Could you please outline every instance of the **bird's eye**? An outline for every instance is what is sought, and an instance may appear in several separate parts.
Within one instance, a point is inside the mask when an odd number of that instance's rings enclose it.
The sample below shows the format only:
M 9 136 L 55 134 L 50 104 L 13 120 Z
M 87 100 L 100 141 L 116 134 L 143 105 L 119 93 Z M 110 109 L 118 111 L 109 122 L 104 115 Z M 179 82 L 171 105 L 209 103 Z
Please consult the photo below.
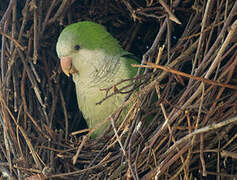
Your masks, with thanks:
M 74 51 L 75 49 L 76 51 L 80 49 L 80 45 L 75 45 L 74 47 Z

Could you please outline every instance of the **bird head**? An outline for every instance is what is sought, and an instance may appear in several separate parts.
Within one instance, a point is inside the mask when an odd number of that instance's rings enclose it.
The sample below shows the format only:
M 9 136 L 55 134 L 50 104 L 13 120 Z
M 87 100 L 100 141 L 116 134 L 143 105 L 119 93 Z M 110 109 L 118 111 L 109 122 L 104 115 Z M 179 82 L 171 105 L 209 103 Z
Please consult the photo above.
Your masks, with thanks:
M 77 62 L 80 61 L 86 61 L 81 58 L 77 58 L 81 51 L 85 50 L 87 51 L 100 50 L 107 54 L 111 56 L 119 54 L 122 50 L 122 49 L 117 40 L 112 37 L 106 30 L 102 25 L 93 22 L 87 21 L 80 21 L 82 22 L 75 23 L 68 26 L 62 31 L 59 37 L 57 42 L 56 49 L 59 59 L 60 57 L 60 62 L 63 72 L 67 75 L 79 72 L 80 66 L 81 64 L 85 64 L 86 62 Z M 93 65 L 93 62 L 88 62 L 88 63 Z

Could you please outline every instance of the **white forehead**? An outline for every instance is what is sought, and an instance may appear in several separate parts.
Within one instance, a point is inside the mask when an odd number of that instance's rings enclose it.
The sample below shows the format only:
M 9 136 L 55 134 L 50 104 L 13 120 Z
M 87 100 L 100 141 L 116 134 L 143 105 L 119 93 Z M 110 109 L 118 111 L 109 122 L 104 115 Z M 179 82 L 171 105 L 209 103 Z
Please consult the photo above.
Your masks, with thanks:
M 67 56 L 70 55 L 73 50 L 73 45 L 75 41 L 75 39 L 72 33 L 68 32 L 62 32 L 59 37 L 56 45 L 56 50 L 59 57 Z

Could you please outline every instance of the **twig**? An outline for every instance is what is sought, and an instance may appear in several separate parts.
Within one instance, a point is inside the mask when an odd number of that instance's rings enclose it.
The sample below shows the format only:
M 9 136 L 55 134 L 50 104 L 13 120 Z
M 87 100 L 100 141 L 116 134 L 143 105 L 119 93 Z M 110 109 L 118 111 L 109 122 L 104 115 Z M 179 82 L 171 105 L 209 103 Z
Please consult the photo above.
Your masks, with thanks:
M 2 98 L 1 99 L 1 104 L 3 104 L 6 108 L 7 111 L 11 117 L 17 127 L 17 129 L 18 127 L 20 131 L 25 139 L 26 142 L 29 148 L 35 162 L 37 167 L 40 169 L 42 169 L 40 162 L 38 158 L 39 157 L 34 149 L 32 144 L 25 131 L 24 130 L 17 122 L 10 110 L 6 105 Z
M 7 38 L 15 43 L 15 45 L 23 51 L 26 49 L 15 39 L 2 31 L 1 30 L 0 28 L 0 34 L 1 34 Z
M 204 14 L 203 19 L 202 17 L 201 30 L 199 40 L 197 49 L 194 60 L 192 66 L 192 70 L 191 74 L 193 75 L 194 74 L 194 70 L 196 67 L 197 61 L 200 56 L 200 51 L 202 46 L 203 40 L 205 36 L 204 35 L 204 30 L 206 26 L 207 16 L 208 16 L 209 8 L 211 1 L 212 0 L 208 0 L 207 3 Z
M 203 152 L 203 147 L 204 143 L 203 140 L 204 142 L 203 138 L 203 134 L 200 134 L 200 159 L 202 166 L 202 176 L 207 176 L 206 168 Z
M 227 28 L 231 22 L 233 18 L 235 13 L 237 10 L 237 1 L 236 1 L 233 7 L 230 12 L 228 17 L 225 22 L 223 27 L 216 40 L 208 52 L 203 59 L 202 63 L 200 64 L 198 68 L 200 70 L 202 67 L 205 62 L 206 64 L 206 61 L 210 58 L 213 53 L 217 48 L 217 47 L 222 39 L 223 39 L 225 32 L 226 34 Z M 197 70 L 195 74 L 193 75 L 196 75 L 199 71 Z
M 182 24 L 179 20 L 172 12 L 168 6 L 163 0 L 159 0 L 160 4 L 162 5 L 169 15 L 169 19 L 173 21 L 178 24 Z
M 191 75 L 178 71 L 175 70 L 167 67 L 163 66 L 148 62 L 145 63 L 149 65 L 138 65 L 134 64 L 131 66 L 135 67 L 139 67 L 152 68 L 158 68 L 163 70 L 169 72 L 180 75 L 184 77 L 185 77 L 193 79 L 207 83 L 213 85 L 217 86 L 224 87 L 237 90 L 237 86 L 228 84 L 221 83 L 207 79 Z
M 34 46 L 33 53 L 33 63 L 35 64 L 37 63 L 38 55 L 38 28 L 37 13 L 37 7 L 36 0 L 32 0 L 30 3 L 30 5 L 33 10 L 33 19 L 34 23 L 33 25 L 34 37 L 33 42 Z
M 56 1 L 57 0 L 53 0 L 51 3 L 51 4 L 47 12 L 47 14 L 45 18 L 43 23 L 41 24 L 43 24 L 42 27 L 42 31 L 40 32 L 42 36 L 44 32 L 48 22 L 49 18 L 50 15 L 55 5 Z
M 66 142 L 68 138 L 68 130 L 69 132 L 68 127 L 69 129 L 68 122 L 68 115 L 64 99 L 63 94 L 61 88 L 59 91 L 60 97 L 62 104 L 61 102 L 63 109 L 64 114 L 65 126 L 65 138 Z
M 122 150 L 124 156 L 126 156 L 126 152 L 120 140 L 118 133 L 114 124 L 114 120 L 112 116 L 110 119 L 113 129 L 113 130 L 115 134 L 115 136 Z
M 75 165 L 79 155 L 82 149 L 82 148 L 86 142 L 89 137 L 90 136 L 85 135 L 85 137 L 84 135 L 81 143 L 80 146 L 79 145 L 76 153 L 73 157 L 72 159 L 73 163 L 73 165 Z
M 197 135 L 203 133 L 213 130 L 217 129 L 230 124 L 235 123 L 237 122 L 237 116 L 226 120 L 219 123 L 215 123 L 199 129 L 195 131 L 190 134 L 187 135 L 179 140 L 166 151 L 163 155 L 165 156 L 182 144 L 186 142 L 186 141 L 192 137 Z M 156 173 L 156 176 L 159 176 L 161 172 L 162 172 L 160 168 L 165 169 L 168 165 L 168 163 L 164 161 L 163 161 L 160 166 L 153 170 L 147 175 L 142 179 L 149 179 L 149 177 L 153 177 Z M 187 149 L 190 145 L 188 144 L 182 149 Z M 185 152 L 178 152 L 178 154 L 183 153 Z M 166 166 L 165 167 L 162 165 L 166 164 Z M 178 158 L 177 155 L 176 158 Z
M 2 26 L 9 17 L 12 9 L 14 6 L 15 3 L 16 5 L 16 0 L 10 0 L 9 4 L 7 9 L 2 17 L 1 21 L 0 22 L 0 28 L 1 30 Z

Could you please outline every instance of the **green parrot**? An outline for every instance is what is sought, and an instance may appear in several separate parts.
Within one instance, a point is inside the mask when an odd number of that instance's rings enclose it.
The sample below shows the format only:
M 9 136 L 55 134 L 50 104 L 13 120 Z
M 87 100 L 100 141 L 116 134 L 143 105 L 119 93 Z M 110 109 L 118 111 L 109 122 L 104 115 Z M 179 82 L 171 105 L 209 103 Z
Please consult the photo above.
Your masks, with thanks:
M 132 55 L 132 54 L 124 50 L 116 39 L 109 33 L 106 30 L 102 25 L 88 21 L 81 21 L 67 26 L 61 33 L 57 42 L 56 49 L 60 62 L 62 70 L 68 77 L 71 73 L 75 84 L 78 104 L 81 111 L 86 121 L 89 128 L 95 128 L 113 113 L 123 103 L 124 99 L 127 94 L 115 94 L 100 104 L 96 104 L 106 96 L 106 92 L 101 90 L 107 88 L 111 87 L 122 80 L 134 78 L 138 69 L 131 67 L 131 64 L 137 64 L 137 62 Z M 104 133 L 105 129 L 110 125 L 110 121 L 101 126 L 93 133 L 92 138 L 97 137 Z M 126 81 L 120 85 L 116 86 L 118 89 L 132 83 L 131 79 L 130 81 Z

